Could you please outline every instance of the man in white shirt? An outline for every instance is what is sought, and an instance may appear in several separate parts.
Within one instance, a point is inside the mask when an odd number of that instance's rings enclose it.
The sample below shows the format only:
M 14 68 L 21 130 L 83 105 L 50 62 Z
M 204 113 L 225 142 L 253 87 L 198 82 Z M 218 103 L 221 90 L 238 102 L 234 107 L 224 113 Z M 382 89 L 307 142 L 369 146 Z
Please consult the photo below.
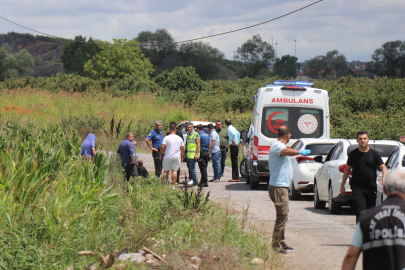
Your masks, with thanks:
M 177 180 L 177 171 L 180 166 L 181 162 L 183 162 L 184 148 L 184 142 L 180 137 L 176 135 L 176 124 L 171 124 L 169 129 L 170 135 L 164 137 L 160 151 L 160 160 L 163 161 L 163 165 L 164 179 L 168 180 L 169 176 L 170 169 L 172 173 L 172 188 L 175 189 L 175 185 Z M 163 157 L 164 154 L 164 159 Z

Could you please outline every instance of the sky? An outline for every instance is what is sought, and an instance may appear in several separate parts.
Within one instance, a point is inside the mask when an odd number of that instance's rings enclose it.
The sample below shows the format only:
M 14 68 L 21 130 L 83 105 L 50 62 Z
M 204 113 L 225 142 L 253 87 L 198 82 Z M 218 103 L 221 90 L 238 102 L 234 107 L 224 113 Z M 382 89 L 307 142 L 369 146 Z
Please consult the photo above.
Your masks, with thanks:
M 251 0 L 247 1 L 239 0 L 121 0 L 112 1 L 108 0 L 22 0 L 16 1 L 0 0 L 0 16 L 32 29 L 56 36 L 73 39 L 77 35 L 110 41 L 114 38 L 135 38 L 140 31 L 154 31 L 161 28 L 166 28 L 176 41 L 180 41 L 228 31 L 248 26 L 275 18 L 317 1 L 291 0 Z M 347 61 L 370 61 L 374 51 L 387 41 L 405 40 L 405 0 L 324 0 L 317 4 L 275 21 L 249 29 L 225 35 L 201 40 L 222 51 L 227 59 L 233 59 L 234 51 L 255 34 L 260 34 L 263 40 L 273 44 L 278 57 L 288 54 L 297 56 L 299 63 L 319 55 L 325 55 L 328 51 L 337 50 L 346 56 Z M 15 32 L 36 34 L 0 19 L 0 33 Z

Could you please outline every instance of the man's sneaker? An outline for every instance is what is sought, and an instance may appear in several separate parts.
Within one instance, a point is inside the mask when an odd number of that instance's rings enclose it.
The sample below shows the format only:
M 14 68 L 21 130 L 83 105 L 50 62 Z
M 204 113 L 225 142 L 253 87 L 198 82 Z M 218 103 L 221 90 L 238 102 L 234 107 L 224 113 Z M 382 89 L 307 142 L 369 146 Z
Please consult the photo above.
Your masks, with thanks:
M 293 251 L 293 248 L 289 246 L 286 244 L 282 244 L 282 249 L 286 251 Z
M 176 189 L 175 186 L 172 186 L 172 189 L 175 190 Z
M 193 184 L 193 180 L 189 180 L 191 181 L 187 182 L 187 185 L 190 186 Z
M 278 249 L 277 252 L 281 254 L 287 254 L 287 250 L 283 249 Z

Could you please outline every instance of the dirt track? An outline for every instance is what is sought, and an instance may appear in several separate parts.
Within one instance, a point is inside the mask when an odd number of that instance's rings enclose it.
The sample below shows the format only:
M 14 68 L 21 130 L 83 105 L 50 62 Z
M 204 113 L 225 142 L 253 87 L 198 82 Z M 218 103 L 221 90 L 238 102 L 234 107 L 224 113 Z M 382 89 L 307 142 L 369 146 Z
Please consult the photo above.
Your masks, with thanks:
M 286 232 L 286 242 L 295 249 L 285 255 L 280 255 L 286 269 L 340 269 L 341 263 L 349 245 L 355 229 L 355 215 L 351 208 L 344 209 L 340 215 L 330 215 L 327 209 L 318 210 L 313 207 L 312 194 L 303 196 L 300 201 L 290 201 L 290 209 Z M 226 207 L 241 211 L 249 206 L 248 218 L 248 222 L 259 228 L 265 233 L 267 237 L 271 237 L 275 219 L 275 212 L 273 204 L 269 198 L 266 185 L 262 184 L 259 190 L 250 190 L 242 177 L 239 183 L 224 182 L 231 179 L 231 168 L 227 167 L 225 171 L 225 176 L 220 183 L 210 183 L 208 188 L 211 192 L 213 199 Z M 146 167 L 149 171 L 153 171 L 153 162 L 151 154 L 138 154 L 139 157 L 143 159 Z M 208 169 L 209 180 L 213 175 L 211 164 Z M 187 171 L 185 163 L 182 163 L 182 176 Z M 361 257 L 358 263 L 356 269 L 361 269 L 362 263 Z

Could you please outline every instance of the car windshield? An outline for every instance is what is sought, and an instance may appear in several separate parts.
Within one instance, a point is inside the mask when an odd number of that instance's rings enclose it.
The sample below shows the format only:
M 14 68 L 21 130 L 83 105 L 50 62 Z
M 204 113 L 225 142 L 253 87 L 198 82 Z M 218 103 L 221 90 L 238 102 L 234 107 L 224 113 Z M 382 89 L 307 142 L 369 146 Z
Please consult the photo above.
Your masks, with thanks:
M 305 149 L 310 150 L 311 150 L 311 154 L 309 155 L 327 155 L 330 150 L 334 145 L 334 143 L 329 143 L 325 144 L 310 144 L 305 147 Z
M 309 138 L 320 138 L 323 134 L 323 110 L 319 109 L 298 107 L 264 107 L 263 109 L 261 129 L 262 134 L 269 138 L 277 138 L 278 128 L 283 125 L 287 125 L 290 129 L 292 135 L 290 139 Z
M 382 158 L 387 158 L 391 153 L 398 145 L 392 145 L 374 144 L 369 144 L 369 146 L 370 148 L 375 150 L 379 153 Z M 354 145 L 350 145 L 347 150 L 347 154 L 348 154 L 353 150 L 357 148 L 358 148 L 358 144 L 352 144 Z

